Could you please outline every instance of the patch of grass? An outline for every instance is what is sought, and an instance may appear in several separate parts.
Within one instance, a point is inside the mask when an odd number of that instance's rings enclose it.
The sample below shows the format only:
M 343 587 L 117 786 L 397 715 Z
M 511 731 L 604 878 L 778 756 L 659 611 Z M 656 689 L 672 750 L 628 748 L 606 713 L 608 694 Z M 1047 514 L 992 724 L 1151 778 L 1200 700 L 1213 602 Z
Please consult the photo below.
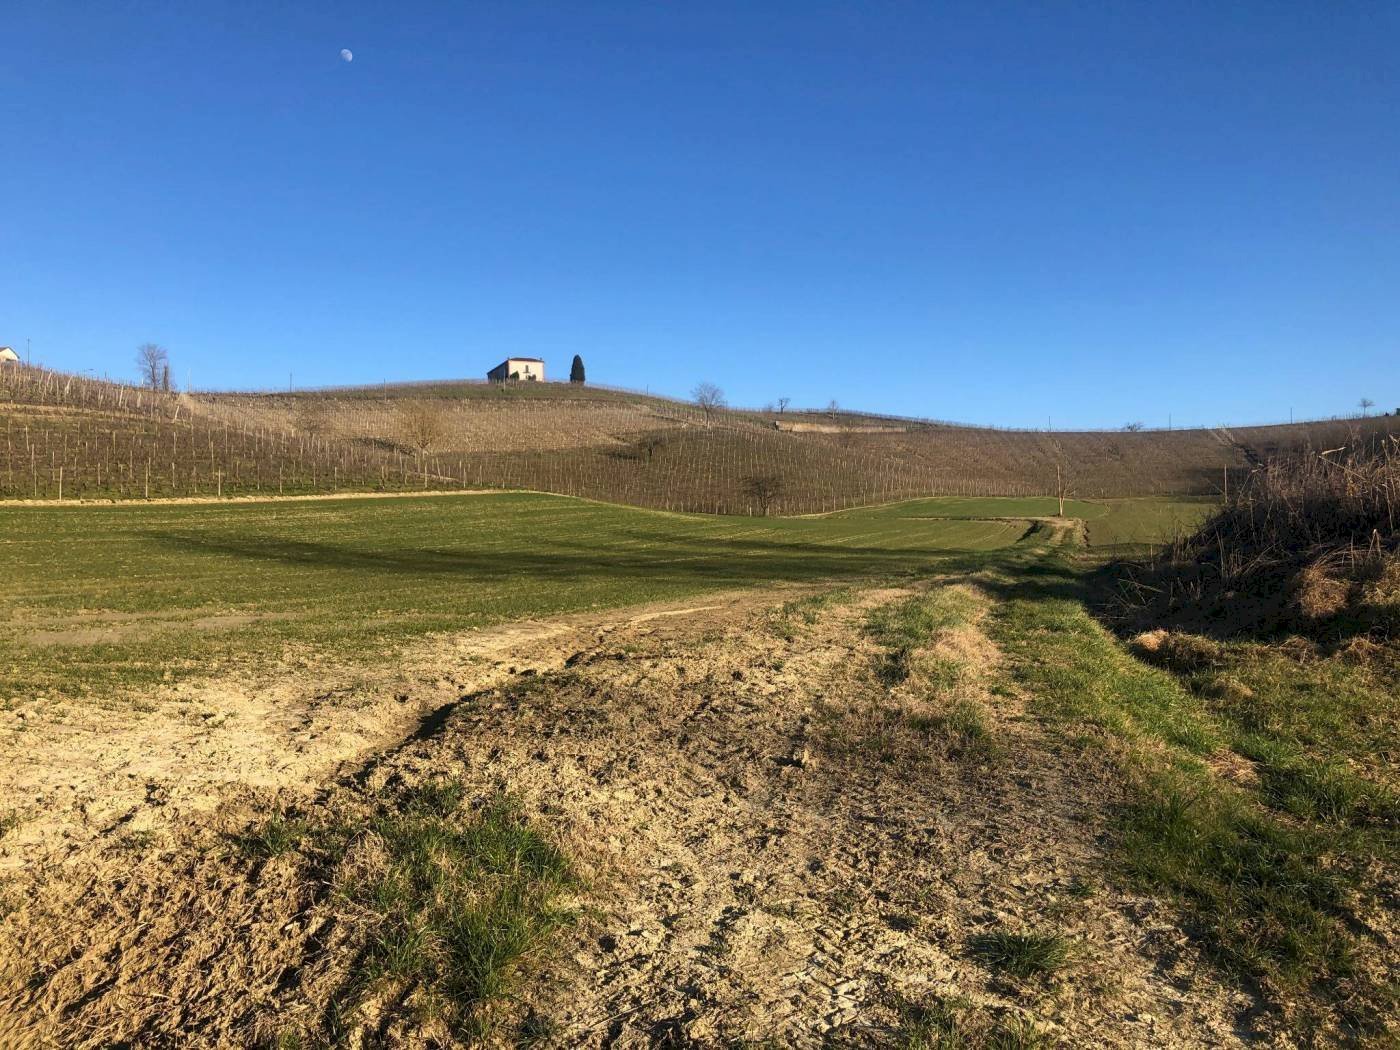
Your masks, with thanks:
M 283 814 L 275 814 L 256 825 L 229 836 L 229 840 L 237 851 L 249 857 L 268 859 L 298 849 L 313 831 L 312 825 L 306 821 L 289 817 Z
M 346 899 L 364 913 L 369 940 L 341 1011 L 347 1015 L 367 997 L 390 985 L 424 1018 L 439 1018 L 453 1031 L 485 1036 L 495 1027 L 494 1007 L 509 996 L 526 959 L 573 916 L 558 901 L 576 882 L 566 858 L 527 823 L 510 800 L 494 797 L 473 814 L 465 805 L 460 785 L 435 780 L 406 793 L 393 808 L 372 821 L 361 844 L 372 859 L 366 871 L 343 887 Z
M 805 596 L 784 602 L 768 616 L 768 627 L 772 633 L 783 640 L 791 642 L 796 636 L 796 623 L 812 626 L 816 623 L 822 610 L 829 606 L 849 599 L 852 593 L 848 587 Z
M 1122 814 L 1122 852 L 1128 871 L 1146 886 L 1171 890 L 1187 901 L 1203 924 L 1211 952 L 1232 968 L 1283 987 L 1333 986 L 1353 974 L 1353 944 L 1346 928 L 1347 898 L 1356 878 L 1337 863 L 1329 837 L 1309 829 L 1280 823 L 1234 791 L 1215 789 L 1200 776 L 1173 770 L 1149 774 Z
M 1014 933 L 999 931 L 976 936 L 969 941 L 972 953 L 990 967 L 1022 979 L 1052 975 L 1062 969 L 1071 958 L 1072 942 L 1063 935 L 1056 933 Z
M 955 757 L 970 755 L 988 757 L 996 751 L 996 743 L 981 705 L 967 698 L 955 700 L 944 712 L 930 714 L 922 713 L 909 716 L 909 724 L 916 732 L 945 741 Z
M 887 650 L 876 662 L 875 675 L 885 686 L 895 686 L 909 680 L 918 651 L 929 644 L 938 632 L 963 626 L 974 617 L 978 609 L 978 603 L 974 596 L 961 588 L 941 587 L 920 595 L 878 607 L 867 616 L 866 632 Z
M 998 1019 L 978 1010 L 964 1000 L 943 998 L 925 1006 L 903 1001 L 897 1007 L 898 1019 L 892 1044 L 899 1050 L 1041 1050 L 1052 1045 L 1052 1041 L 1025 1018 Z
M 1059 722 L 1090 722 L 1132 742 L 1162 740 L 1195 755 L 1206 756 L 1221 746 L 1222 738 L 1197 699 L 1182 687 L 1169 672 L 1150 668 L 1127 654 L 1110 634 L 1088 614 L 1080 602 L 1067 598 L 1044 597 L 1037 600 L 1016 598 L 997 607 L 996 638 L 1014 659 L 1014 674 L 1027 691 L 1032 709 L 1042 716 Z
M 965 590 L 952 587 L 939 587 L 926 593 L 881 606 L 872 611 L 867 618 L 866 629 L 876 642 L 892 648 L 909 647 L 913 649 L 928 643 L 938 631 L 959 627 L 970 621 L 978 609 L 977 600 Z
M 1361 1028 L 1394 1004 L 1394 992 L 1357 961 L 1384 952 L 1359 915 L 1370 906 L 1386 907 L 1373 873 L 1395 857 L 1394 796 L 1356 773 L 1369 758 L 1362 740 L 1384 748 L 1392 699 L 1377 694 L 1367 711 L 1359 690 L 1338 700 L 1355 721 L 1340 730 L 1332 753 L 1308 713 L 1327 701 L 1307 688 L 1271 685 L 1282 656 L 1246 652 L 1231 644 L 1173 642 L 1173 653 L 1200 652 L 1175 673 L 1134 660 L 1075 600 L 1059 596 L 1051 586 L 1004 603 L 994 618 L 994 631 L 1035 711 L 1075 740 L 1085 722 L 1110 731 L 1100 753 L 1120 768 L 1125 798 L 1117 812 L 1119 870 L 1141 888 L 1168 895 L 1183 906 L 1203 947 L 1227 969 L 1256 981 L 1271 1002 L 1331 1012 L 1341 1023 Z M 1228 748 L 1251 759 L 1258 779 L 1228 780 L 1212 772 L 1207 758 Z M 1336 714 L 1319 709 L 1318 723 L 1326 727 Z

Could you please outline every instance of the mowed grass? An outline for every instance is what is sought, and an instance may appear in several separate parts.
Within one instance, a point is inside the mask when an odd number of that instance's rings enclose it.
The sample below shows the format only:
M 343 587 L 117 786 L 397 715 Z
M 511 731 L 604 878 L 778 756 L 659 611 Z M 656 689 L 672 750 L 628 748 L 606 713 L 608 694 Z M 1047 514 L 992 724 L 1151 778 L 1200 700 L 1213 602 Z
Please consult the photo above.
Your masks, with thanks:
M 153 682 L 271 662 L 332 656 L 385 663 L 402 643 L 425 634 L 765 584 L 852 580 L 977 565 L 1024 535 L 1020 522 L 941 520 L 874 512 L 823 518 L 765 519 L 666 514 L 554 496 L 514 493 L 480 496 L 191 505 L 6 508 L 0 511 L 0 602 L 9 629 L 0 643 L 0 703 L 44 693 L 117 693 Z

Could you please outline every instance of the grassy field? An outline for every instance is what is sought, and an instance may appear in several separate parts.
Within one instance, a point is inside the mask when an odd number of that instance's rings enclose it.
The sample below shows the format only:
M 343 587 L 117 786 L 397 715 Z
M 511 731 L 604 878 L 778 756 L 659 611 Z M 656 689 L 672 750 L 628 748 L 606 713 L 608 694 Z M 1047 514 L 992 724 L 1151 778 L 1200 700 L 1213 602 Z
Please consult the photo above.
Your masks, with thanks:
M 0 606 L 13 629 L 0 644 L 0 699 L 35 692 L 105 690 L 220 670 L 252 661 L 340 654 L 379 660 L 403 642 L 425 634 L 775 582 L 845 581 L 919 571 L 974 567 L 1024 536 L 1025 521 L 992 519 L 1044 514 L 1053 508 L 1049 500 L 925 500 L 822 517 L 761 519 L 664 514 L 533 493 L 475 496 L 198 505 L 5 508 L 0 511 L 0 559 L 5 567 Z M 1091 535 L 1143 537 L 1173 518 L 1173 505 L 1155 500 L 1072 504 L 1066 511 L 1091 518 Z
M 823 519 L 752 519 L 663 514 L 544 495 L 503 495 L 237 504 L 0 509 L 0 559 L 5 567 L 0 606 L 13 629 L 0 644 L 1 696 L 47 690 L 102 689 L 221 669 L 234 660 L 278 658 L 287 648 L 381 659 L 406 639 L 430 633 L 772 582 L 852 579 L 969 563 L 1017 541 L 1026 527 L 1017 522 L 930 519 L 876 512 Z
M 1172 499 L 1138 498 L 1094 501 L 1068 499 L 1065 503 L 1065 516 L 1084 521 L 1090 545 L 1099 549 L 1160 543 L 1183 531 L 1190 531 L 1218 505 L 1202 499 Z M 941 519 L 1048 518 L 1058 515 L 1058 502 L 1052 497 L 1003 498 L 971 497 L 941 497 L 904 501 L 884 506 L 836 513 L 827 517 L 832 520 L 858 520 L 870 522 L 890 522 Z

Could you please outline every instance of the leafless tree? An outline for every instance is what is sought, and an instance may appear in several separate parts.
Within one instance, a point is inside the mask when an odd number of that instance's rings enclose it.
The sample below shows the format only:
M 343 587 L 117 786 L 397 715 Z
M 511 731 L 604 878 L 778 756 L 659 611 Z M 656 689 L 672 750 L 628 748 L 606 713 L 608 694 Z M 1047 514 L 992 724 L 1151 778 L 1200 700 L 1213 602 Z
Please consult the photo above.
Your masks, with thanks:
M 652 433 L 643 436 L 638 443 L 640 450 L 645 453 L 647 461 L 651 461 L 656 451 L 664 446 L 666 442 L 666 436 L 659 433 Z
M 1073 489 L 1070 484 L 1066 471 L 1061 463 L 1056 462 L 1056 494 L 1058 501 L 1058 517 L 1065 518 L 1065 502 L 1066 498 L 1073 495 Z
M 1366 417 L 1370 408 L 1374 407 L 1375 402 L 1369 398 L 1364 397 L 1359 400 L 1358 404 L 1361 409 L 1362 418 Z
M 743 494 L 758 505 L 764 517 L 768 515 L 773 504 L 785 491 L 785 481 L 781 476 L 770 474 L 746 476 L 742 482 Z
M 432 401 L 422 400 L 411 400 L 405 402 L 400 411 L 401 425 L 409 444 L 422 454 L 427 452 L 444 438 L 446 428 L 441 407 Z
M 163 380 L 167 391 L 169 361 L 166 349 L 154 343 L 146 343 L 138 346 L 136 359 L 142 385 L 154 390 L 161 390 Z
M 1140 421 L 1128 422 L 1123 426 L 1123 430 L 1129 432 L 1141 432 L 1144 428 L 1144 424 Z
M 699 407 L 703 410 L 707 424 L 708 424 L 717 410 L 726 406 L 726 401 L 722 390 L 713 383 L 706 381 L 698 384 L 692 392 L 692 396 Z
M 778 410 L 779 414 L 784 413 L 789 404 L 791 399 L 788 397 L 781 397 L 777 399 Z

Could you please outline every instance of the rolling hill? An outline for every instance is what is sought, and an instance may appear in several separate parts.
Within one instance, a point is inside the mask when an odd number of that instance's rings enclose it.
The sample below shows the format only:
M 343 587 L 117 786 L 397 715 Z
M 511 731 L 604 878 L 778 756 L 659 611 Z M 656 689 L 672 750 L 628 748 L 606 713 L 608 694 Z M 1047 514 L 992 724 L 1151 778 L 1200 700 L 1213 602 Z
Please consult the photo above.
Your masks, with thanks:
M 0 372 L 0 496 L 10 499 L 137 498 L 480 488 L 539 490 L 662 509 L 744 514 L 817 512 L 920 496 L 1046 495 L 1063 489 L 1080 498 L 1168 495 L 1213 496 L 1280 451 L 1342 445 L 1365 434 L 1400 431 L 1400 419 L 1387 417 L 1246 428 L 1127 432 L 1012 431 L 840 412 L 705 411 L 693 404 L 627 391 L 563 383 L 502 385 L 457 381 L 280 393 L 163 393 L 41 369 L 10 366 Z

